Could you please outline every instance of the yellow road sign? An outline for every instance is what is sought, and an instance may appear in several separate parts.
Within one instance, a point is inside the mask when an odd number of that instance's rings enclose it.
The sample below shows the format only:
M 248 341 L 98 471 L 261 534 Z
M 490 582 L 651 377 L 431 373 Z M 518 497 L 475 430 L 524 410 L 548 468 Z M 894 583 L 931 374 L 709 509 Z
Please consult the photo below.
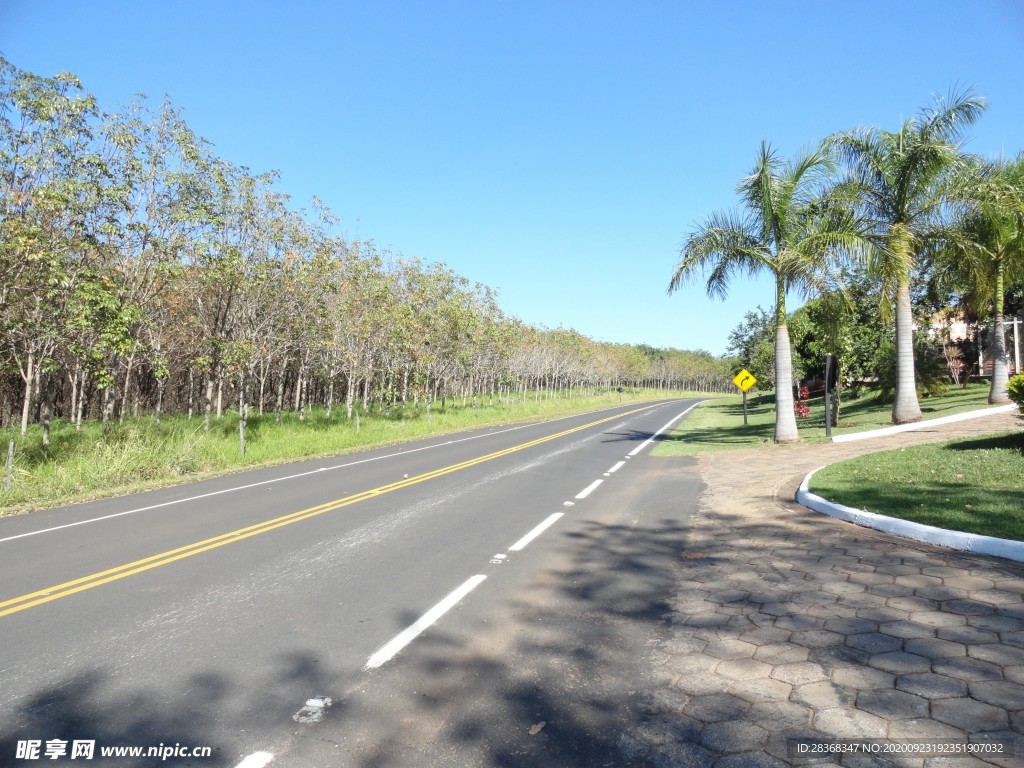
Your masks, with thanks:
M 742 392 L 746 392 L 755 384 L 757 380 L 750 372 L 745 369 L 743 369 L 734 377 L 733 382 Z

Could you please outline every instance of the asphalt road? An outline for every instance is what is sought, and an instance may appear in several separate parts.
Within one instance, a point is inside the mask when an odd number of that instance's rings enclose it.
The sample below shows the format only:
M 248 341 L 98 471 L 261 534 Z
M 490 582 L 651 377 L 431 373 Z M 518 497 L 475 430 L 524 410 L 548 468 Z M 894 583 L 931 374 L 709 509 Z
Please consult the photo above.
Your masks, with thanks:
M 74 740 L 96 742 L 93 765 L 151 765 L 258 766 L 273 758 L 282 765 L 315 747 L 356 695 L 372 686 L 378 699 L 408 693 L 421 670 L 411 664 L 419 647 L 436 651 L 440 637 L 453 654 L 463 653 L 488 632 L 501 634 L 505 612 L 536 573 L 563 558 L 565 545 L 619 516 L 627 486 L 634 497 L 651 438 L 696 402 L 675 400 L 624 407 L 532 425 L 489 429 L 327 460 L 308 461 L 142 494 L 0 520 L 0 765 L 27 766 L 39 761 L 17 759 L 18 741 L 67 742 L 68 758 L 44 763 L 78 765 L 70 756 Z M 210 758 L 100 758 L 100 747 L 159 745 L 163 750 L 210 747 Z M 693 503 L 700 489 L 693 473 L 677 480 L 673 491 Z M 305 709 L 315 722 L 295 721 L 308 699 L 319 695 L 333 698 L 330 709 Z M 414 717 L 397 704 L 392 718 Z

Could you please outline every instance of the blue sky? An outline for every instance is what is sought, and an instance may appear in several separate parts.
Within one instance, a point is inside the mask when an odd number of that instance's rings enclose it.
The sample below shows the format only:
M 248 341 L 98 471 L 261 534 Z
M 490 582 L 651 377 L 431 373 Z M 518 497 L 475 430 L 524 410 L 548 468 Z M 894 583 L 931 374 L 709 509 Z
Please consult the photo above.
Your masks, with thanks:
M 736 282 L 726 302 L 707 300 L 699 283 L 669 297 L 664 294 L 680 244 L 695 222 L 715 210 L 735 206 L 734 184 L 749 171 L 762 138 L 788 155 L 836 130 L 871 124 L 889 129 L 954 84 L 973 84 L 992 104 L 968 146 L 985 156 L 1024 150 L 1024 4 L 1013 0 L 827 3 L 571 2 L 567 0 L 492 2 L 130 1 L 0 0 L 0 52 L 17 66 L 42 74 L 71 70 L 111 110 L 137 93 L 171 97 L 192 127 L 234 163 L 282 172 L 281 188 L 301 204 L 317 194 L 343 219 L 348 234 L 426 261 L 442 261 L 466 277 L 498 289 L 504 310 L 535 324 L 573 327 L 597 339 L 724 352 L 728 333 L 755 305 L 771 306 L 773 292 L 767 279 Z

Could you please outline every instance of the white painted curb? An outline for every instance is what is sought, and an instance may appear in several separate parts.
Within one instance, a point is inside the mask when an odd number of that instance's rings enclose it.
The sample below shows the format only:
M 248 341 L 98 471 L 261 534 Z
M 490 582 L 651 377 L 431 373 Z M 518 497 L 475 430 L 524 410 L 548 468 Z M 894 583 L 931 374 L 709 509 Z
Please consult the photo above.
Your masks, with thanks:
M 969 420 L 1016 410 L 1017 406 L 1011 403 L 1007 405 L 960 413 L 912 423 L 847 434 L 839 435 L 832 438 L 832 442 L 836 443 L 847 442 L 883 436 L 935 426 Z
M 1016 541 L 981 535 L 948 530 L 860 510 L 829 501 L 809 491 L 809 481 L 822 467 L 811 472 L 805 477 L 796 494 L 797 502 L 807 508 L 842 520 L 895 535 L 962 551 L 995 556 L 1017 561 L 1024 562 L 1024 541 Z

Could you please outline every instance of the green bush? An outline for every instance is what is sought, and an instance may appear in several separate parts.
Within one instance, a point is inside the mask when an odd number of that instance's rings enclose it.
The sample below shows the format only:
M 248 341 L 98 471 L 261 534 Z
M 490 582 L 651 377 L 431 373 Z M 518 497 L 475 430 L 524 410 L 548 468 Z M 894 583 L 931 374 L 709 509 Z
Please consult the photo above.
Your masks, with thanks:
M 950 381 L 947 369 L 934 345 L 920 334 L 915 334 L 914 342 L 915 375 L 918 396 L 937 397 L 942 395 Z M 873 372 L 876 378 L 879 391 L 878 400 L 885 402 L 891 401 L 894 397 L 896 384 L 895 343 L 884 339 L 879 346 L 873 364 Z
M 1024 374 L 1019 374 L 1009 379 L 1008 386 L 1008 393 L 1011 400 L 1018 405 L 1019 415 L 1024 420 Z

